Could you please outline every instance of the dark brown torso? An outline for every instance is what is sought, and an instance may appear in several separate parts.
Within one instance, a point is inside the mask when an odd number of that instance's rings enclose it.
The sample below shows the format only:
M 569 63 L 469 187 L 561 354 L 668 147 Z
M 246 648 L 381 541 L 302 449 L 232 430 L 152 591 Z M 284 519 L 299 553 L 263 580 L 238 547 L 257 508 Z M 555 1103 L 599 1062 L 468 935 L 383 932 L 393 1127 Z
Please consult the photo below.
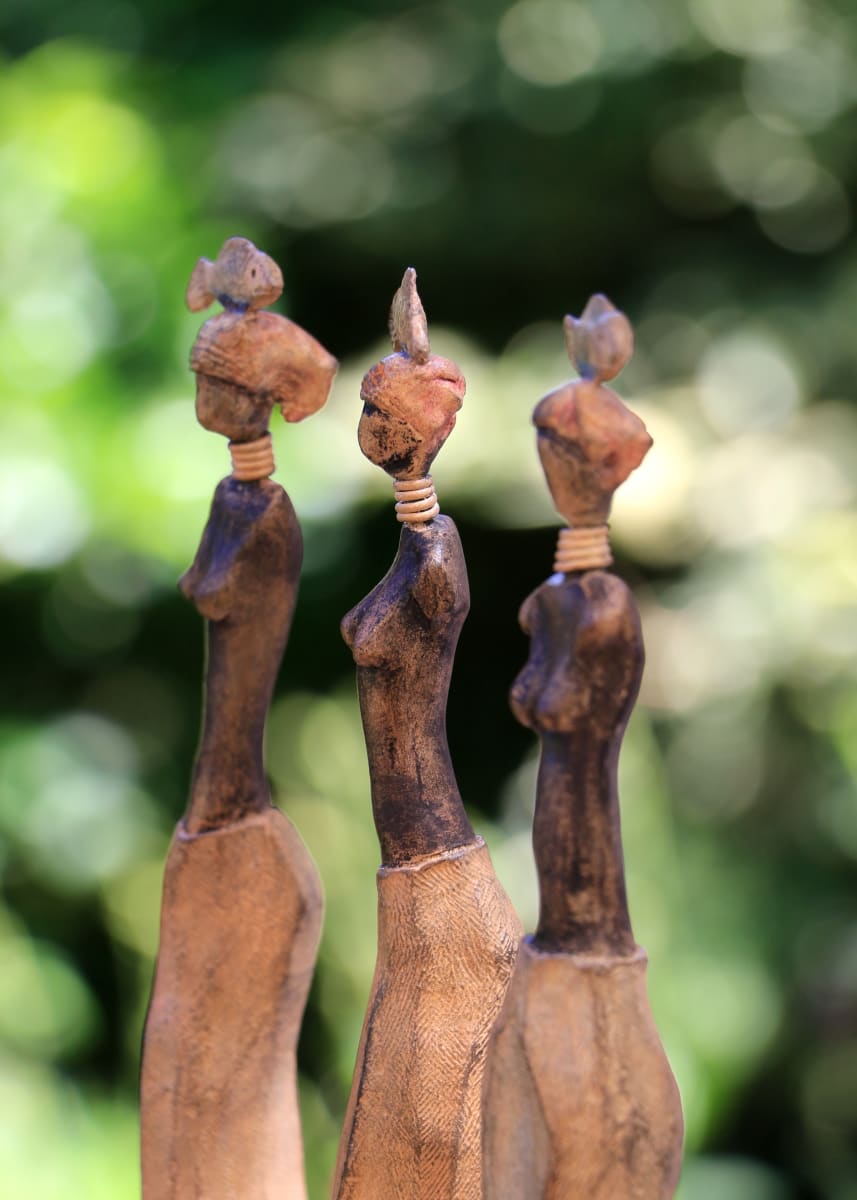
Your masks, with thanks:
M 215 491 L 210 514 L 194 563 L 179 583 L 182 591 L 206 620 L 207 660 L 203 728 L 185 823 L 191 833 L 227 824 L 250 812 L 263 810 L 271 802 L 262 757 L 265 720 L 293 616 L 302 556 L 302 540 L 297 518 L 286 491 L 269 479 L 244 484 L 230 477 L 221 482 Z
M 403 527 L 397 556 L 389 572 L 373 591 L 343 618 L 342 632 L 357 665 L 358 690 L 371 776 L 373 814 L 385 865 L 391 866 L 471 843 L 476 839 L 462 805 L 449 754 L 446 732 L 446 705 L 455 649 L 469 606 L 469 587 L 458 533 L 451 519 L 441 515 L 423 527 Z
M 631 953 L 634 948 L 625 887 L 616 776 L 620 744 L 639 687 L 644 659 L 639 619 L 634 599 L 622 580 L 599 570 L 551 578 L 530 595 L 521 608 L 521 625 L 531 638 L 530 656 L 513 687 L 510 700 L 517 720 L 539 733 L 542 747 L 533 834 L 541 904 L 535 944 L 544 950 L 620 954 Z

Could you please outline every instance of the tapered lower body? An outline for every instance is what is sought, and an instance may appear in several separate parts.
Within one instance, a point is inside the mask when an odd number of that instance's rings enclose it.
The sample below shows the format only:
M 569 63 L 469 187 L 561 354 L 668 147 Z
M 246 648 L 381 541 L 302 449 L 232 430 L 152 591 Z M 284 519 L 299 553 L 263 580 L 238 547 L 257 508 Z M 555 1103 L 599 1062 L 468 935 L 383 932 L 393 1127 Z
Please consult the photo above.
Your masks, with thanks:
M 502 1005 L 520 938 L 520 922 L 494 873 L 486 846 L 481 841 L 459 850 L 443 853 L 413 865 L 379 871 L 378 957 L 339 1154 L 334 1191 L 335 1200 L 478 1200 L 481 1196 L 481 1136 L 480 1103 L 485 1056 L 491 1029 Z
M 316 868 L 292 824 L 274 808 L 220 829 L 192 836 L 178 827 L 166 865 L 158 962 L 144 1037 L 141 1098 L 143 1200 L 303 1200 L 306 1194 L 297 1099 L 296 1044 L 316 956 L 322 916 L 322 896 Z
M 651 1015 L 645 987 L 646 954 L 640 949 L 627 957 L 539 952 L 527 939 L 521 945 L 515 972 L 491 1042 L 485 1080 L 484 1113 L 485 1200 L 668 1200 L 674 1193 L 680 1172 L 683 1127 L 680 1097 Z

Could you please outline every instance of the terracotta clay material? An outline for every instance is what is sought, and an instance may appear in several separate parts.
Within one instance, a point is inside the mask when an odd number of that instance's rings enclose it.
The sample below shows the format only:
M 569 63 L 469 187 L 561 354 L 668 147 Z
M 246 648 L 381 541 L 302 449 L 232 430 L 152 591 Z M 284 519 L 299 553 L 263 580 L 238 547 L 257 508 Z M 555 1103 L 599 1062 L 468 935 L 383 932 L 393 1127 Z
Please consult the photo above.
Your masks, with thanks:
M 491 1099 L 485 1129 L 485 1196 L 514 1200 L 639 1200 L 672 1196 L 678 1183 L 682 1126 L 678 1093 L 652 1018 L 645 987 L 646 955 L 640 950 L 623 957 L 545 953 L 526 938 L 520 948 L 515 974 L 493 1036 L 487 1079 Z
M 277 809 L 270 808 L 204 835 L 187 835 L 181 827 L 174 839 L 165 874 L 159 954 L 152 999 L 146 1021 L 141 1096 L 143 1196 L 149 1200 L 275 1200 L 306 1197 L 297 1091 L 296 1044 L 316 957 L 323 900 L 317 872 L 293 825 Z
M 538 451 L 556 509 L 571 526 L 596 526 L 607 522 L 614 491 L 641 462 L 653 443 L 642 421 L 624 405 L 617 395 L 602 383 L 617 374 L 631 356 L 634 337 L 626 317 L 601 296 L 592 297 L 580 319 L 565 317 L 566 340 L 572 360 L 581 372 L 581 378 L 565 384 L 545 396 L 534 409 Z
M 620 745 L 640 684 L 644 657 L 638 610 L 627 585 L 607 571 L 587 569 L 556 572 L 527 598 L 521 610 L 521 625 L 530 638 L 530 658 L 512 687 L 511 704 L 518 721 L 537 732 L 542 743 L 532 841 L 541 892 L 537 934 L 523 943 L 502 1015 L 492 1035 L 484 1091 L 484 1200 L 669 1200 L 677 1185 L 681 1161 L 682 1117 L 679 1095 L 652 1019 L 645 991 L 645 954 L 634 941 L 626 896 L 616 776 Z M 640 460 L 651 442 L 643 426 L 599 380 L 614 375 L 631 351 L 630 325 L 603 297 L 595 297 L 580 322 L 570 321 L 572 348 L 588 378 L 552 393 L 535 408 L 539 450 L 557 509 L 577 528 L 593 532 L 579 540 L 604 562 L 604 525 L 615 487 Z
M 519 923 L 496 877 L 485 845 L 478 839 L 459 850 L 441 852 L 419 862 L 381 869 L 378 878 L 378 957 L 340 1149 L 333 1195 L 341 1200 L 417 1200 L 479 1200 L 481 1193 L 481 1085 L 488 1040 L 512 971 L 520 935 Z
M 520 924 L 493 871 L 488 853 L 467 819 L 455 779 L 446 739 L 446 703 L 457 639 L 470 604 L 466 570 L 457 530 L 449 517 L 439 515 L 401 528 L 398 555 L 383 581 L 343 620 L 343 634 L 354 656 L 371 779 L 372 806 L 383 862 L 378 878 L 378 956 L 339 1153 L 334 1190 L 335 1200 L 479 1200 L 481 1193 L 480 1095 L 487 1039 L 505 995 L 520 935 Z M 364 380 L 360 441 L 364 454 L 398 480 L 421 480 L 451 428 L 465 389 L 456 364 L 430 354 L 424 315 L 410 271 L 394 301 L 391 325 L 397 352 L 372 368 Z
M 244 239 L 229 239 L 215 263 L 198 263 L 187 292 L 192 309 L 211 301 L 210 284 L 228 311 L 205 324 L 192 355 L 204 425 L 239 443 L 255 443 L 233 457 L 237 471 L 218 485 L 197 554 L 180 587 L 205 620 L 207 651 L 203 728 L 187 811 L 173 839 L 165 874 L 158 961 L 144 1037 L 141 1093 L 143 1200 L 275 1200 L 306 1196 L 297 1094 L 296 1045 L 320 936 L 323 897 L 316 869 L 291 822 L 272 805 L 262 757 L 265 721 L 295 607 L 302 552 L 301 532 L 290 499 L 280 485 L 264 477 L 270 453 L 264 440 L 273 403 L 286 404 L 292 420 L 315 410 L 326 398 L 336 363 L 312 338 L 283 318 L 255 310 L 278 295 L 283 282 L 275 263 Z
M 272 407 L 278 406 L 287 422 L 299 421 L 315 412 L 325 403 L 338 365 L 335 358 L 307 332 L 283 316 L 260 309 L 279 297 L 284 282 L 276 263 L 243 238 L 228 239 L 214 263 L 201 258 L 192 275 L 187 294 L 189 306 L 196 312 L 219 298 L 225 310 L 209 319 L 201 328 L 191 353 L 191 366 L 197 376 L 197 418 L 202 426 L 235 442 L 254 441 L 267 431 Z

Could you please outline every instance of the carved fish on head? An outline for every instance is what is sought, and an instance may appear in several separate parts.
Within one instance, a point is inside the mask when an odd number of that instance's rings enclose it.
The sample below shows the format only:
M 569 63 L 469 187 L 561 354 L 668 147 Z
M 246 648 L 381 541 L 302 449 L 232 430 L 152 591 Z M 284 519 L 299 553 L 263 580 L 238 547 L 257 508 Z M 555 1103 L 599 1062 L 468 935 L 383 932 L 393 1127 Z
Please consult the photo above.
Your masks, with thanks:
M 276 262 L 244 237 L 232 237 L 224 243 L 215 262 L 201 256 L 192 272 L 186 292 L 186 301 L 190 311 L 201 311 L 208 307 L 217 299 L 227 309 L 247 310 L 263 308 L 275 302 L 283 292 L 283 276 Z

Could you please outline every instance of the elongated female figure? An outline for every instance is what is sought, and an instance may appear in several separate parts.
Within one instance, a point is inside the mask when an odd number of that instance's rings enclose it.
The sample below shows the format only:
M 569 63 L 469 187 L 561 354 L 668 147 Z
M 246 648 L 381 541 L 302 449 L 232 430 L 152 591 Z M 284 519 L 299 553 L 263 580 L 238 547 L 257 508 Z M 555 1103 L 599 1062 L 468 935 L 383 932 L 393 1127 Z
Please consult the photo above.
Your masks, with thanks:
M 487 1038 L 505 994 L 520 936 L 519 921 L 494 874 L 488 852 L 466 818 L 450 760 L 445 729 L 446 702 L 456 644 L 470 601 L 460 540 L 453 522 L 440 512 L 428 470 L 452 428 L 464 393 L 464 380 L 455 363 L 430 354 L 424 315 L 411 269 L 394 300 L 391 319 L 394 353 L 368 371 L 360 391 L 364 404 L 358 435 L 363 454 L 394 477 L 401 534 L 398 555 L 384 580 L 343 619 L 342 630 L 357 665 L 358 690 L 370 768 L 373 814 L 383 859 L 378 876 L 378 956 L 340 1149 L 334 1191 L 337 1200 L 479 1200 L 481 1193 L 480 1095 Z
M 601 382 L 616 375 L 631 354 L 632 336 L 628 321 L 604 297 L 595 296 L 579 321 L 566 317 L 570 352 L 583 377 L 548 394 L 534 410 L 539 452 L 556 508 L 570 524 L 560 535 L 553 575 L 524 601 L 520 622 L 531 640 L 529 660 L 512 687 L 512 708 L 519 721 L 539 733 L 541 746 L 533 840 L 541 899 L 538 931 L 522 942 L 516 968 L 489 1052 L 484 1104 L 485 1200 L 669 1200 L 677 1184 L 681 1158 L 682 1120 L 679 1096 L 649 1009 L 645 986 L 646 953 L 634 943 L 626 897 L 616 778 L 620 743 L 639 688 L 644 658 L 638 611 L 628 587 L 612 573 L 607 523 L 613 492 L 643 458 L 652 442 L 641 421 Z
M 315 961 L 323 900 L 316 869 L 295 828 L 271 803 L 262 758 L 265 719 L 292 620 L 302 556 L 302 533 L 284 488 L 267 477 L 275 470 L 268 424 L 275 403 L 289 421 L 302 419 L 325 403 L 337 362 L 307 333 L 283 317 L 259 309 L 279 297 L 283 281 L 276 263 L 243 238 L 227 240 L 215 263 L 200 259 L 188 289 L 188 305 L 196 311 L 220 298 L 225 311 L 204 324 L 190 360 L 197 375 L 197 416 L 205 427 L 229 437 L 234 471 L 218 485 L 198 553 L 180 588 L 206 620 L 207 660 L 203 729 L 187 812 L 177 828 L 166 867 L 158 961 L 144 1037 L 141 1097 L 143 1200 L 299 1200 L 306 1195 L 296 1085 L 296 1042 Z

